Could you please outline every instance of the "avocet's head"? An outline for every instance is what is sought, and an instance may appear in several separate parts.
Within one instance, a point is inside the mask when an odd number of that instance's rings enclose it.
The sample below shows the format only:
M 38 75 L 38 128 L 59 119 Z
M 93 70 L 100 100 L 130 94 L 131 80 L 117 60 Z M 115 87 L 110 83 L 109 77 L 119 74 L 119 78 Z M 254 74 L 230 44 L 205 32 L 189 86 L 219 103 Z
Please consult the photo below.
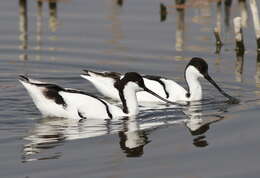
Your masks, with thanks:
M 189 73 L 189 74 L 194 76 L 195 77 L 204 77 L 208 75 L 208 65 L 204 59 L 196 57 L 195 57 L 190 60 L 190 61 L 187 65 L 185 70 L 186 74 Z
M 125 74 L 122 79 L 118 81 L 115 83 L 115 87 L 119 89 L 120 91 L 120 89 L 124 89 L 126 86 L 131 88 L 132 89 L 137 92 L 139 91 L 143 91 L 145 87 L 144 81 L 142 77 L 142 76 L 135 72 L 129 72 Z
M 169 101 L 163 98 L 157 94 L 146 87 L 144 83 L 143 77 L 139 74 L 135 72 L 129 72 L 125 74 L 123 78 L 115 83 L 114 85 L 118 90 L 122 92 L 125 88 L 129 88 L 135 91 L 136 92 L 141 91 L 145 91 L 162 100 L 168 103 L 176 104 L 174 103 Z
M 186 78 L 188 74 L 198 78 L 200 77 L 204 78 L 210 83 L 223 95 L 228 98 L 231 103 L 235 104 L 239 103 L 239 100 L 229 95 L 222 90 L 210 76 L 208 73 L 208 66 L 207 62 L 203 59 L 198 57 L 193 57 L 195 58 L 192 58 L 186 67 L 185 72 Z

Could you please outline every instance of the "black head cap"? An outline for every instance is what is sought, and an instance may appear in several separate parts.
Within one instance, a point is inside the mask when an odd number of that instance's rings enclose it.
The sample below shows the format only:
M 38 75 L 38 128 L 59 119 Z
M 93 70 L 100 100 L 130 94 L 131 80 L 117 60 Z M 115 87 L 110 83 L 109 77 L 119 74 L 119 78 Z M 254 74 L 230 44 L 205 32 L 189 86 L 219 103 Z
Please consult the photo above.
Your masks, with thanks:
M 203 75 L 209 74 L 208 73 L 208 66 L 207 62 L 203 59 L 198 57 L 195 57 L 191 59 L 186 68 L 190 66 L 193 66 L 198 69 L 199 72 Z
M 133 82 L 140 86 L 141 87 L 145 88 L 144 81 L 141 75 L 135 72 L 129 72 L 125 74 L 123 78 L 115 83 L 115 87 L 119 89 L 124 87 L 128 82 Z

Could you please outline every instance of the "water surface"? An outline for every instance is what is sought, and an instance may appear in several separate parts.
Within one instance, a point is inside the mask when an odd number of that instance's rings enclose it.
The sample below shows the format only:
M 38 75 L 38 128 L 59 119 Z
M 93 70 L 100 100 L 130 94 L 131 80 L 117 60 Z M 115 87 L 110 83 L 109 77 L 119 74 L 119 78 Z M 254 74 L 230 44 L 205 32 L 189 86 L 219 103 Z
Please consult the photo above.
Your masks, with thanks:
M 1 73 L 0 84 L 0 177 L 98 177 L 183 177 L 188 178 L 225 177 L 258 177 L 260 160 L 258 153 L 260 148 L 259 135 L 260 75 L 259 58 L 257 54 L 251 12 L 247 11 L 248 19 L 244 30 L 246 51 L 244 55 L 236 57 L 232 19 L 240 14 L 238 1 L 233 1 L 230 7 L 223 2 L 220 12 L 223 46 L 217 55 L 213 30 L 217 23 L 217 5 L 215 1 L 199 1 L 194 4 L 189 1 L 181 8 L 176 9 L 175 1 L 141 0 L 99 0 L 95 1 L 69 0 L 52 3 L 29 0 L 25 1 L 1 1 L 0 12 L 0 69 Z M 90 119 L 81 123 L 55 118 L 42 118 L 23 87 L 17 80 L 18 74 L 27 74 L 34 78 L 57 83 L 65 87 L 81 89 L 102 97 L 91 84 L 79 77 L 83 69 L 108 70 L 120 72 L 135 71 L 142 73 L 167 76 L 185 86 L 183 71 L 190 58 L 195 56 L 203 57 L 209 63 L 209 73 L 224 90 L 241 101 L 239 105 L 231 105 L 206 81 L 202 80 L 205 100 L 181 109 L 170 107 L 141 107 L 141 112 L 137 118 L 131 118 L 115 121 Z M 160 2 L 167 6 L 167 16 L 161 19 Z

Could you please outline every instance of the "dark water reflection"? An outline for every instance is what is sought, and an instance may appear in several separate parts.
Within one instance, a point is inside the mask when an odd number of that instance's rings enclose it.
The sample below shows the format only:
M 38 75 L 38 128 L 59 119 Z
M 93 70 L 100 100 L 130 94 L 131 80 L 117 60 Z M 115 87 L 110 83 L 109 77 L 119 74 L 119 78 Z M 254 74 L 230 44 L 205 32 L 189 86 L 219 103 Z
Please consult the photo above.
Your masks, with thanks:
M 144 147 L 153 140 L 149 140 L 149 135 L 156 130 L 176 125 L 183 125 L 191 135 L 192 139 L 192 144 L 197 147 L 205 147 L 209 145 L 206 135 L 210 130 L 211 125 L 225 119 L 225 114 L 228 110 L 229 105 L 222 102 L 215 103 L 211 103 L 216 108 L 202 108 L 208 105 L 208 101 L 206 99 L 204 103 L 198 102 L 194 102 L 188 107 L 181 110 L 179 109 L 163 106 L 159 107 L 155 105 L 153 109 L 147 109 L 143 108 L 139 118 L 132 117 L 119 120 L 110 120 L 88 119 L 81 122 L 59 118 L 43 118 L 32 127 L 24 138 L 27 143 L 23 146 L 22 161 L 27 162 L 39 160 L 53 159 L 57 159 L 62 156 L 62 152 L 55 151 L 56 147 L 64 145 L 66 141 L 72 140 L 92 138 L 118 133 L 119 138 L 118 140 L 120 148 L 127 157 L 140 157 L 144 155 Z M 216 109 L 220 111 L 217 113 L 212 114 L 212 109 L 216 112 Z
M 256 82 L 256 85 L 259 89 L 260 85 L 260 54 L 258 51 L 256 61 L 256 74 L 255 78 Z
M 20 34 L 19 38 L 21 42 L 20 49 L 22 49 L 24 54 L 21 55 L 19 59 L 26 60 L 28 59 L 27 55 L 28 41 L 28 24 L 27 7 L 27 0 L 19 0 L 19 12 L 20 20 L 19 18 L 20 24 L 19 23 Z
M 0 156 L 1 160 L 9 160 L 0 162 L 0 177 L 130 177 L 203 177 L 258 177 L 260 159 L 257 157 L 260 146 L 259 140 L 260 70 L 260 55 L 256 51 L 255 39 L 248 1 L 164 1 L 136 0 L 126 1 L 120 0 L 76 1 L 44 1 L 19 0 L 1 2 L 0 11 L 1 26 L 0 33 L 0 68 L 1 72 L 0 87 Z M 79 77 L 82 69 L 106 70 L 124 72 L 129 71 L 166 76 L 185 86 L 183 71 L 188 60 L 195 56 L 204 57 L 209 65 L 209 73 L 227 93 L 240 99 L 240 105 L 228 105 L 215 89 L 202 80 L 205 100 L 200 103 L 194 103 L 189 107 L 177 109 L 169 106 L 141 106 L 141 114 L 136 118 L 130 118 L 118 121 L 89 120 L 79 123 L 57 118 L 42 118 L 26 92 L 17 81 L 17 76 L 22 73 L 40 79 L 60 84 L 61 86 L 81 89 L 100 96 L 92 85 Z M 243 28 L 246 52 L 240 55 L 235 50 L 232 21 L 234 17 L 241 15 Z M 217 48 L 213 28 L 219 29 L 223 46 Z

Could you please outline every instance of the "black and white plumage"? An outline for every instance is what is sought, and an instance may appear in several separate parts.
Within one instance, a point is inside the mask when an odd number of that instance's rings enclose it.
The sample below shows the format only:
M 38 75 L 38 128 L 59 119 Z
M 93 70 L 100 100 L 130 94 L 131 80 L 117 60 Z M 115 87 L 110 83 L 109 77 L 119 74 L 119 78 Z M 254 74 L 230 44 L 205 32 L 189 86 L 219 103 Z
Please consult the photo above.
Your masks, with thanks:
M 123 110 L 117 106 L 111 104 L 104 100 L 83 91 L 73 89 L 63 88 L 55 84 L 46 83 L 34 80 L 24 76 L 20 76 L 19 80 L 27 90 L 29 94 L 32 98 L 36 106 L 43 115 L 48 116 L 70 118 L 79 120 L 87 118 L 119 118 L 121 117 L 137 115 L 139 111 L 136 96 L 136 92 L 139 91 L 144 90 L 151 93 L 155 96 L 167 102 L 169 102 L 166 99 L 162 98 L 145 87 L 142 77 L 138 74 L 133 72 L 125 73 L 125 76 L 116 82 L 115 85 L 120 96 L 121 100 L 123 104 Z
M 238 103 L 238 100 L 224 92 L 208 74 L 208 65 L 204 59 L 195 57 L 190 60 L 185 69 L 184 74 L 185 80 L 187 84 L 187 90 L 172 80 L 164 77 L 156 76 L 143 76 L 144 82 L 147 87 L 148 88 L 162 97 L 167 99 L 173 102 L 184 101 L 197 101 L 202 99 L 202 88 L 200 83 L 199 78 L 204 78 L 210 82 L 221 94 L 228 98 L 231 103 Z M 120 100 L 120 98 L 114 84 L 124 76 L 120 73 L 108 72 L 99 72 L 87 70 L 84 70 L 85 73 L 80 76 L 84 78 L 91 82 L 97 89 L 100 92 L 105 96 L 111 98 L 115 100 Z M 144 91 L 142 91 L 137 93 L 137 98 L 139 102 L 162 102 L 159 99 Z

